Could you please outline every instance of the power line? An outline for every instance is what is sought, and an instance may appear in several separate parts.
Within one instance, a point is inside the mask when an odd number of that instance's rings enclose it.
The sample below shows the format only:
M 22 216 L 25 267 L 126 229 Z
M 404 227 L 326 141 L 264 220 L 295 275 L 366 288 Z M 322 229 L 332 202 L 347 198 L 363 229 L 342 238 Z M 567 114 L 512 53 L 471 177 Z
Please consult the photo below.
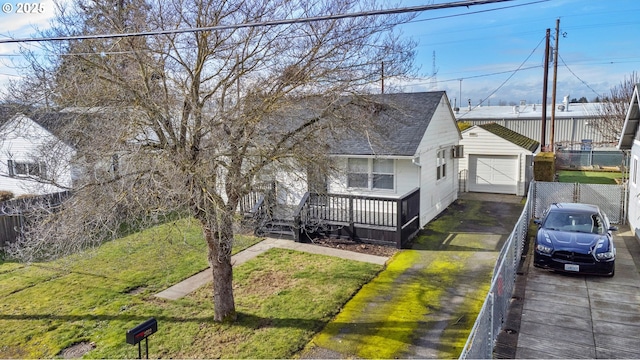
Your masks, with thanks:
M 519 71 L 521 70 L 524 65 L 535 52 L 545 39 L 544 36 L 537 45 L 528 56 L 520 65 L 517 69 L 513 71 L 511 75 L 504 81 L 493 91 L 487 96 L 483 99 L 481 100 L 479 104 L 481 104 L 498 91 Z M 471 112 L 469 110 L 469 112 L 462 114 L 458 119 L 462 118 L 463 117 L 467 114 Z M 476 105 L 472 110 L 476 108 L 481 105 Z
M 447 82 L 451 82 L 471 79 L 492 76 L 499 75 L 507 73 L 511 73 L 515 71 L 521 71 L 535 69 L 542 67 L 542 65 L 535 65 L 533 66 L 525 67 L 521 67 L 514 69 L 502 71 L 490 73 L 463 77 L 458 77 L 450 79 L 438 80 L 438 83 Z M 421 82 L 417 83 L 412 83 L 411 86 L 425 85 L 429 84 L 426 82 Z
M 440 16 L 417 20 L 413 20 L 406 23 L 415 23 L 443 19 L 469 15 L 482 13 L 513 8 L 530 5 L 542 2 L 549 1 L 547 0 L 537 0 L 539 1 L 528 2 L 530 3 L 519 4 L 489 9 L 474 11 L 461 14 L 456 14 Z
M 566 64 L 564 60 L 560 54 L 558 54 L 559 57 L 563 64 L 571 74 L 575 77 L 581 82 L 595 94 L 598 96 L 602 95 L 598 93 L 594 90 L 594 89 L 578 76 L 573 72 L 571 68 Z
M 358 12 L 354 13 L 319 16 L 306 18 L 300 18 L 266 21 L 228 25 L 220 25 L 207 27 L 137 32 L 117 34 L 103 34 L 49 37 L 39 38 L 30 38 L 6 39 L 0 40 L 0 44 L 5 43 L 17 43 L 80 40 L 118 38 L 161 35 L 167 35 L 192 32 L 214 31 L 267 26 L 288 25 L 292 24 L 360 17 L 397 14 L 461 7 L 467 7 L 477 5 L 482 5 L 512 1 L 514 0 L 468 0 L 439 4 L 425 5 L 401 8 Z M 539 0 L 532 3 L 546 2 L 550 0 Z

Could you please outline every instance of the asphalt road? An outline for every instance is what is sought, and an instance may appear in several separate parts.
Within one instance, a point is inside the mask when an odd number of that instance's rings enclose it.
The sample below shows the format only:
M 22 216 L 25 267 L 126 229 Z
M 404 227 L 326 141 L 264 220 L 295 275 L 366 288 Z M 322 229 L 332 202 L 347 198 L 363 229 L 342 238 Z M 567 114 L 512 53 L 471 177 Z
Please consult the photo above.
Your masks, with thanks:
M 498 340 L 498 350 L 503 350 L 510 346 L 512 353 L 498 351 L 495 357 L 510 357 L 518 359 L 537 358 L 582 358 L 599 359 L 628 358 L 639 359 L 640 353 L 640 242 L 629 230 L 628 226 L 622 225 L 616 237 L 617 256 L 616 261 L 616 275 L 612 278 L 591 276 L 569 275 L 551 272 L 533 267 L 530 254 L 523 264 L 520 282 L 521 292 L 516 291 L 515 299 L 521 303 L 514 309 L 520 311 L 519 317 L 511 313 L 505 329 L 512 334 L 504 337 L 517 338 L 517 343 Z

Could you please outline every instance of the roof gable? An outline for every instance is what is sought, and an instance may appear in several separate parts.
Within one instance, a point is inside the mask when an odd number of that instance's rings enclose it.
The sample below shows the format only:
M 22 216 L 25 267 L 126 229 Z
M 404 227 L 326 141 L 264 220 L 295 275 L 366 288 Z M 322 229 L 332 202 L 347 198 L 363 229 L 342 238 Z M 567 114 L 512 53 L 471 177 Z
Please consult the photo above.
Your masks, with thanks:
M 640 84 L 636 84 L 629 107 L 627 112 L 617 148 L 621 150 L 629 150 L 632 146 L 638 130 L 638 125 L 640 122 L 640 97 L 639 90 Z
M 9 119 L 4 122 L 0 127 L 0 133 L 6 134 L 7 133 L 13 133 L 17 136 L 32 136 L 35 134 L 40 134 L 39 136 L 46 134 L 47 136 L 56 137 L 49 130 L 35 121 L 31 118 L 23 114 L 19 113 L 13 116 Z
M 494 123 L 488 123 L 490 124 L 476 125 L 476 126 L 485 130 L 516 145 L 529 151 L 534 152 L 538 149 L 540 143 L 537 141 L 525 136 L 518 133 L 498 124 Z
M 443 90 L 436 92 L 406 93 L 372 95 L 366 96 L 369 100 L 381 105 L 380 110 L 374 113 L 371 118 L 372 125 L 371 130 L 364 134 L 356 131 L 351 131 L 334 140 L 330 147 L 330 153 L 336 155 L 358 155 L 414 156 L 425 133 L 445 93 Z M 452 122 L 455 122 L 452 114 L 451 116 Z

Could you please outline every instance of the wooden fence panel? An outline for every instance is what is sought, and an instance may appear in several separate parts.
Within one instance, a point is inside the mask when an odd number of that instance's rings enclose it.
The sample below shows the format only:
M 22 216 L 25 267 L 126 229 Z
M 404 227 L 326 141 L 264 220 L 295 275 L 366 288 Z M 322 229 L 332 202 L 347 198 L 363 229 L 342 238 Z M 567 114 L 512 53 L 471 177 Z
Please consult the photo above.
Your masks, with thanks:
M 21 229 L 24 223 L 24 217 L 21 215 L 0 215 L 0 249 L 4 248 L 9 244 L 15 242 L 21 233 Z

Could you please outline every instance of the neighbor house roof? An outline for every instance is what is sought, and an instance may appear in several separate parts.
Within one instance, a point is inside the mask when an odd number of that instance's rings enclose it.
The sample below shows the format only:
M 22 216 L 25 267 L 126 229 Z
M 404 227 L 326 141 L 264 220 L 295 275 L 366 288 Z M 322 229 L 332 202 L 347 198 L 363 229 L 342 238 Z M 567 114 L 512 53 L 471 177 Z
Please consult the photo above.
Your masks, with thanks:
M 355 155 L 414 156 L 429 124 L 445 93 L 443 90 L 435 92 L 405 93 L 372 95 L 366 97 L 376 104 L 381 104 L 380 110 L 372 115 L 371 131 L 365 133 L 350 131 L 334 141 L 330 145 L 329 152 L 334 155 Z M 452 122 L 456 121 L 452 117 Z
M 479 127 L 504 139 L 514 144 L 530 151 L 535 152 L 539 146 L 539 142 L 509 129 L 505 127 L 495 123 L 491 123 L 487 124 L 477 125 Z
M 634 89 L 633 95 L 626 116 L 617 148 L 623 150 L 630 150 L 633 144 L 638 129 L 638 125 L 640 121 L 640 95 L 639 90 L 640 84 L 637 84 Z
M 499 105 L 481 106 L 473 106 L 470 108 L 466 106 L 461 106 L 455 114 L 456 119 L 460 121 L 470 120 L 495 119 L 539 119 L 542 115 L 542 105 L 538 104 L 527 104 L 523 102 L 519 105 L 503 106 Z M 555 118 L 597 118 L 601 111 L 602 103 L 559 103 L 556 105 Z M 546 114 L 550 116 L 553 105 L 548 104 Z

